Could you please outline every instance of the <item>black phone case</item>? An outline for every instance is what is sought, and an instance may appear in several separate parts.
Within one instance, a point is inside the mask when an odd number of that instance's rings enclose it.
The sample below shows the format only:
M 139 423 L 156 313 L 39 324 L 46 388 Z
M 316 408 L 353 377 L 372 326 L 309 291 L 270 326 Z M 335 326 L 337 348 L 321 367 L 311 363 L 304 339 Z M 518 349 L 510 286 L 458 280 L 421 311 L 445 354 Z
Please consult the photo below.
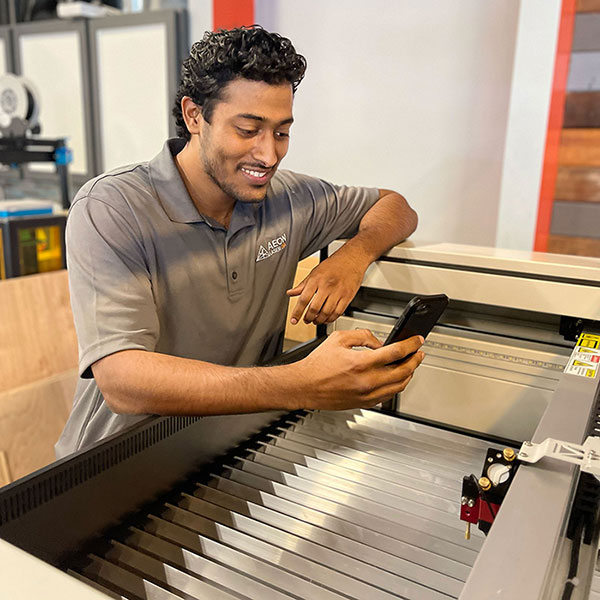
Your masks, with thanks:
M 448 303 L 448 297 L 444 294 L 438 294 L 427 296 L 416 296 L 412 298 L 405 308 L 401 316 L 397 320 L 384 345 L 386 345 L 407 339 L 413 336 L 420 335 L 425 339 L 443 313 Z

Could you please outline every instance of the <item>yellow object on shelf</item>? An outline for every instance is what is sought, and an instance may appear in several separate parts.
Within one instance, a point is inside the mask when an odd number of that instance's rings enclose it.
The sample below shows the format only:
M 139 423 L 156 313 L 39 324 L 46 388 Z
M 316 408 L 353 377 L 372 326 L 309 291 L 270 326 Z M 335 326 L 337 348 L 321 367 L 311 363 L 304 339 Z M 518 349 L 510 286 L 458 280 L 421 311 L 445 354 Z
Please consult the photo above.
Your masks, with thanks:
M 21 275 L 32 274 L 38 272 L 46 272 L 61 269 L 63 264 L 62 255 L 61 228 L 58 224 L 53 226 L 24 228 L 19 230 L 19 262 Z
M 36 215 L 12 217 L 0 219 L 0 230 L 2 234 L 0 241 L 0 278 L 8 278 L 58 270 L 65 267 L 65 258 L 64 235 L 66 219 L 64 215 Z

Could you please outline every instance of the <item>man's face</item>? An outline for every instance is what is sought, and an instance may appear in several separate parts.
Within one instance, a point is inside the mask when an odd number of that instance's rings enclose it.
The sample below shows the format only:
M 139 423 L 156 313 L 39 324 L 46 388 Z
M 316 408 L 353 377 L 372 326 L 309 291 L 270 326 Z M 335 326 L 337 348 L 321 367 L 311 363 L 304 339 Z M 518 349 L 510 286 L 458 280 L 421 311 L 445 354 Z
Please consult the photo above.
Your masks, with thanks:
M 290 84 L 273 85 L 239 78 L 229 83 L 224 91 L 223 100 L 216 103 L 209 123 L 204 121 L 200 135 L 200 156 L 204 170 L 218 187 L 231 198 L 246 202 L 257 202 L 264 199 L 269 181 L 288 150 L 290 128 L 293 120 L 292 115 L 293 92 Z

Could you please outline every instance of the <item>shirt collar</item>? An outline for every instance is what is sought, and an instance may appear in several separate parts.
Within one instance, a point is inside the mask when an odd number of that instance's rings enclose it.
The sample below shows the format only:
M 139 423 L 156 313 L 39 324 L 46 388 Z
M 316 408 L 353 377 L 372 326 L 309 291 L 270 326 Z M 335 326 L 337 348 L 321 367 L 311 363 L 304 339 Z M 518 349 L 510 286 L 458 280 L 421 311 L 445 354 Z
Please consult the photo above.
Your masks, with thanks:
M 149 164 L 150 178 L 165 212 L 172 221 L 182 223 L 193 223 L 204 222 L 213 227 L 212 223 L 199 212 L 191 199 L 176 165 L 174 157 L 185 147 L 186 140 L 182 138 L 171 138 L 166 141 L 160 153 L 151 160 Z M 253 203 L 236 202 L 229 230 L 230 235 L 238 230 L 255 223 L 255 209 Z
M 149 164 L 150 178 L 165 211 L 172 221 L 182 223 L 192 223 L 205 221 L 204 217 L 198 212 L 189 195 L 174 160 L 174 156 L 182 150 L 186 143 L 185 139 L 179 138 L 173 138 L 166 141 L 160 153 L 151 160 Z

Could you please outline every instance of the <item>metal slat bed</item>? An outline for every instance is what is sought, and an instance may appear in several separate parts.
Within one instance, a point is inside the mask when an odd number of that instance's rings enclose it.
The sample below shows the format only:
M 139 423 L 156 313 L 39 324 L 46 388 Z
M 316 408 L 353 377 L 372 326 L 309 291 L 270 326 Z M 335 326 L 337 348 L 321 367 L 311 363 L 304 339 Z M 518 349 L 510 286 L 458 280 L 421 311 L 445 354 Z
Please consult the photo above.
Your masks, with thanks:
M 370 411 L 311 412 L 265 436 L 254 449 L 237 454 L 203 481 L 190 481 L 190 493 L 183 492 L 146 514 L 136 515 L 122 534 L 106 540 L 106 552 L 89 554 L 84 564 L 72 571 L 115 594 L 135 598 L 178 596 L 200 598 L 348 598 L 434 600 L 458 597 L 484 539 L 478 530 L 468 542 L 464 538 L 464 528 L 458 518 L 461 477 L 466 473 L 479 473 L 489 443 Z

